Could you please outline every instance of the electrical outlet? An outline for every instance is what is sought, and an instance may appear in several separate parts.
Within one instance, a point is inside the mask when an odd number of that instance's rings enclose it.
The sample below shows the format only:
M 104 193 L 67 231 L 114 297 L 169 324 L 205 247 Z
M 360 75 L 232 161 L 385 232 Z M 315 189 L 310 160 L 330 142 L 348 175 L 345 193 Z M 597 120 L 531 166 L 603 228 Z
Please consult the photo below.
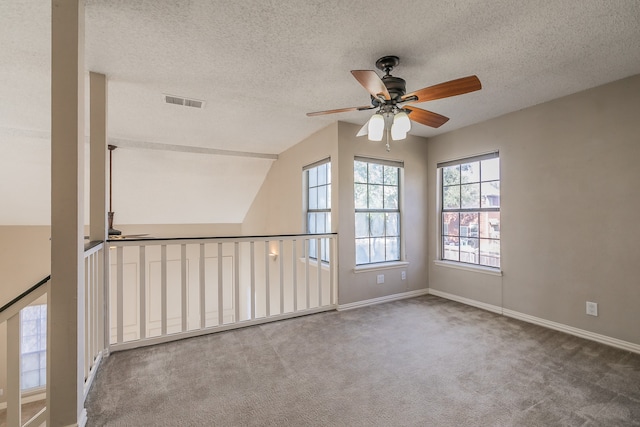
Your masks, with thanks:
M 378 275 L 377 276 L 377 284 L 384 284 L 384 274 L 380 274 Z
M 406 280 L 406 271 L 402 271 L 401 274 L 401 280 Z
M 587 301 L 586 304 L 586 314 L 589 315 L 594 316 L 598 316 L 598 304 L 594 302 L 591 302 Z

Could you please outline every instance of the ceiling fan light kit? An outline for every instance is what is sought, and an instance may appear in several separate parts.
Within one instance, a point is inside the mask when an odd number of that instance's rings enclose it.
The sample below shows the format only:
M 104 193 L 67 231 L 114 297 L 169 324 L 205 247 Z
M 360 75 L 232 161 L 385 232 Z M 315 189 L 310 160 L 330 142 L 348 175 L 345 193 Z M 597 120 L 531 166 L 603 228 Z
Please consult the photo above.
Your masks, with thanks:
M 431 86 L 406 94 L 406 80 L 391 75 L 391 71 L 399 64 L 399 56 L 384 56 L 376 61 L 376 67 L 385 73 L 381 79 L 374 70 L 351 70 L 352 76 L 370 93 L 371 101 L 371 106 L 352 107 L 307 113 L 307 116 L 313 116 L 345 112 L 378 109 L 369 120 L 358 132 L 357 136 L 368 135 L 368 139 L 372 141 L 381 141 L 386 132 L 387 137 L 386 148 L 390 151 L 389 136 L 395 141 L 405 139 L 407 134 L 411 129 L 411 121 L 435 128 L 442 126 L 449 118 L 433 112 L 416 107 L 411 104 L 424 102 L 458 95 L 480 90 L 482 86 L 478 78 L 474 75 Z

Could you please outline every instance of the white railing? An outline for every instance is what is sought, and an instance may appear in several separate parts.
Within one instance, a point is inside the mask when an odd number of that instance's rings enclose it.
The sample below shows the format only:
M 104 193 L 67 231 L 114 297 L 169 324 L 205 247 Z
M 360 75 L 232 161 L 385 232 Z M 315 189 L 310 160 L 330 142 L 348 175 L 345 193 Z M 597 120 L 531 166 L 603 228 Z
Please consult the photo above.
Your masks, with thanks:
M 110 351 L 122 350 L 323 311 L 335 309 L 337 297 L 337 235 L 333 234 L 252 237 L 118 240 L 109 241 L 110 276 L 109 297 L 109 323 Z M 319 262 L 309 254 L 323 254 L 324 261 Z
M 21 311 L 32 304 L 48 304 L 49 291 L 51 284 L 48 277 L 8 305 L 0 314 L 0 325 L 6 322 L 7 398 L 7 426 L 21 426 L 26 427 L 39 426 L 47 420 L 47 408 L 45 407 L 24 424 L 21 423 L 23 399 L 21 363 L 22 353 L 21 322 Z M 84 380 L 84 397 L 85 399 L 106 346 L 104 339 L 105 334 L 104 275 L 104 243 L 100 242 L 86 249 L 84 255 L 85 278 L 84 282 L 85 308 L 85 328 L 84 343 L 78 342 L 80 346 L 84 345 L 85 353 Z M 45 400 L 48 392 L 48 385 L 30 397 L 30 400 Z
M 94 377 L 107 345 L 105 341 L 105 270 L 105 242 L 101 242 L 85 250 L 84 257 L 84 271 L 85 275 L 84 286 L 85 306 L 84 351 L 84 397 L 85 400 Z

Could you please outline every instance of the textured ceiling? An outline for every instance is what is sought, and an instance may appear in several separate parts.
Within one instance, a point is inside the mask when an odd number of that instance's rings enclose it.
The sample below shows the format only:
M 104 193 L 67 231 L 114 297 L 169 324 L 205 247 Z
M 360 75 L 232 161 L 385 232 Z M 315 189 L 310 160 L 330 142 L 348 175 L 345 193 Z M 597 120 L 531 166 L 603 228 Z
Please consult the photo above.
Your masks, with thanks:
M 86 0 L 86 69 L 107 74 L 109 81 L 109 132 L 112 137 L 127 140 L 263 153 L 279 153 L 335 120 L 364 124 L 371 112 L 360 112 L 308 118 L 306 112 L 368 104 L 368 94 L 348 72 L 353 69 L 373 69 L 377 57 L 393 54 L 402 59 L 393 74 L 406 79 L 408 91 L 476 73 L 484 85 L 482 91 L 419 105 L 452 118 L 437 131 L 417 124 L 410 133 L 425 136 L 435 135 L 640 72 L 640 2 L 636 0 L 421 1 L 319 0 L 304 1 L 262 0 L 212 1 L 204 0 Z M 41 0 L 3 0 L 0 6 L 0 125 L 7 132 L 47 132 L 50 127 L 50 2 Z M 206 100 L 206 107 L 202 110 L 163 104 L 162 93 Z

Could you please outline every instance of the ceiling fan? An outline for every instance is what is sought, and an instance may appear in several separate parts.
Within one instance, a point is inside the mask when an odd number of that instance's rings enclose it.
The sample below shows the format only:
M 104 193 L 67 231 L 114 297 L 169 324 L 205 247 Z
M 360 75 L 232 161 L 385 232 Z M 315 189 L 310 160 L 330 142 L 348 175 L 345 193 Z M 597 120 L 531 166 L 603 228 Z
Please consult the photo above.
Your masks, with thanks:
M 368 135 L 369 140 L 376 141 L 381 141 L 386 129 L 387 133 L 387 150 L 389 150 L 388 138 L 390 133 L 393 140 L 399 140 L 404 139 L 411 126 L 410 120 L 434 128 L 438 128 L 448 121 L 448 117 L 426 110 L 417 107 L 412 104 L 454 96 L 480 90 L 482 86 L 478 77 L 474 75 L 453 80 L 406 93 L 406 83 L 404 79 L 390 75 L 392 70 L 399 64 L 399 56 L 384 56 L 376 61 L 376 67 L 385 73 L 381 79 L 374 70 L 351 70 L 352 74 L 356 79 L 371 95 L 371 105 L 344 108 L 307 113 L 307 116 L 314 116 L 345 112 L 378 109 L 371 118 L 360 130 L 356 136 Z

